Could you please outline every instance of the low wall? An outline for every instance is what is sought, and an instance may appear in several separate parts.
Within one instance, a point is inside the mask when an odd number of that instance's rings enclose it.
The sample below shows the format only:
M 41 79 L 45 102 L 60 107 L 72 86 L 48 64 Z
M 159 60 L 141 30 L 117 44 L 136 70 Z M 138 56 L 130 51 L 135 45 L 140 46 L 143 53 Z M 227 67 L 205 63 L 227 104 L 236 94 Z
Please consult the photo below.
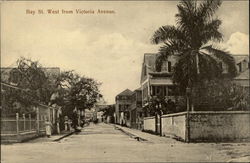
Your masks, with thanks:
M 221 112 L 212 111 L 208 112 L 190 112 L 189 120 L 190 130 L 189 128 L 190 135 L 190 141 L 223 141 L 232 140 L 236 141 L 237 140 L 250 139 L 250 112 L 248 111 L 225 111 Z
M 183 139 L 181 140 L 185 140 L 186 126 L 186 112 L 180 112 L 182 113 L 178 113 L 165 115 L 162 116 L 162 136 L 165 136 L 169 135 L 177 137 Z
M 181 139 L 185 141 L 196 142 L 205 142 L 209 141 L 213 142 L 238 141 L 250 141 L 250 111 L 193 111 L 189 112 L 188 121 L 187 118 L 187 112 L 184 112 L 172 114 L 162 115 L 161 119 L 162 123 L 162 136 L 168 136 L 170 135 Z M 144 130 L 151 131 L 155 132 L 155 117 L 145 117 L 144 120 Z
M 152 117 L 145 117 L 144 120 L 143 129 L 146 131 L 151 131 L 155 132 L 155 117 L 154 116 Z
M 45 131 L 43 130 L 41 130 L 38 135 L 37 131 L 30 131 L 19 133 L 19 135 L 17 134 L 1 134 L 1 143 L 12 143 L 21 142 L 35 138 L 40 136 L 44 136 L 45 135 Z

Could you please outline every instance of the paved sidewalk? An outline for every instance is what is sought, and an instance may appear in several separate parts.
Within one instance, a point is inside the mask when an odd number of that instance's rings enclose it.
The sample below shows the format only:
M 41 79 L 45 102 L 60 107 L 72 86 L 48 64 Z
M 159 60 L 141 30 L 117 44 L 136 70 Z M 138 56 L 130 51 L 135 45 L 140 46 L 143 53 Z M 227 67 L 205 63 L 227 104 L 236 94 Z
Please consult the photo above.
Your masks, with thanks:
M 145 141 L 146 141 L 159 144 L 164 143 L 170 144 L 169 143 L 173 144 L 177 144 L 184 143 L 179 141 L 178 141 L 172 138 L 164 137 L 162 137 L 158 135 L 154 135 L 149 133 L 143 132 L 139 130 L 129 128 L 120 126 L 115 124 L 114 126 L 118 129 L 119 129 L 133 138 L 137 139 L 138 141 L 138 138 L 140 142 L 140 140 Z
M 35 138 L 31 140 L 25 142 L 25 143 L 29 143 L 44 142 L 51 142 L 58 141 L 75 133 L 73 132 L 75 131 L 63 131 L 59 134 L 51 135 L 49 138 L 46 136 Z

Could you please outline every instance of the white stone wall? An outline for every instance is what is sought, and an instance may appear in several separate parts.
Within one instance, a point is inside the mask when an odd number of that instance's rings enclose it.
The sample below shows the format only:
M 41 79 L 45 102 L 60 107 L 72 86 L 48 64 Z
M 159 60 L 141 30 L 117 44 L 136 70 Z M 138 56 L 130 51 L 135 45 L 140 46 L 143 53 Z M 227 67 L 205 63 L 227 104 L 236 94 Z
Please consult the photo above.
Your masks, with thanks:
M 184 140 L 185 140 L 186 124 L 186 112 L 182 112 L 182 113 L 171 114 L 167 115 L 163 115 L 162 118 L 162 134 L 165 136 L 169 136 L 169 135 L 178 137 Z
M 149 131 L 153 131 L 154 133 L 155 129 L 155 117 L 146 117 L 145 119 L 144 117 L 144 122 L 143 126 L 144 128 L 142 129 Z
M 216 141 L 235 140 L 250 139 L 250 112 L 244 111 L 225 111 L 223 112 L 196 112 L 190 113 L 190 117 L 189 121 L 190 127 L 190 140 L 199 141 Z

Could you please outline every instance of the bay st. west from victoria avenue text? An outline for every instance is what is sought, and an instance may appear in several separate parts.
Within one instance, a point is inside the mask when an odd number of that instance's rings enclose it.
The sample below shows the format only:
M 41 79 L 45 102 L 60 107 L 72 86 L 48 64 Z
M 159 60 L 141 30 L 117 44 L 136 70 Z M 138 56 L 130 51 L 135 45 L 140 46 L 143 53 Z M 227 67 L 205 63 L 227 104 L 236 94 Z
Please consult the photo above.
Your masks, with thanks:
M 30 9 L 26 9 L 26 14 L 32 14 L 30 15 L 41 14 L 115 14 L 115 11 L 111 9 L 110 10 L 104 9 L 106 10 L 102 9 L 95 9 L 97 10 L 89 9 L 76 9 L 72 10 L 60 9 L 45 9 L 47 10 L 42 9 L 34 10 Z

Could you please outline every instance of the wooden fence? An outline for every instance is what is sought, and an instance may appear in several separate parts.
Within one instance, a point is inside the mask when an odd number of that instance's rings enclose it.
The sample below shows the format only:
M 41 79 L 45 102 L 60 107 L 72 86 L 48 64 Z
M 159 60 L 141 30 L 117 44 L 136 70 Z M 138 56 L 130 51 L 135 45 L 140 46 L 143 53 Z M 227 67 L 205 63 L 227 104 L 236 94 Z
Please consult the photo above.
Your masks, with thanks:
M 1 120 L 1 142 L 20 142 L 26 139 L 34 137 L 41 135 L 43 135 L 45 131 L 45 118 L 46 117 L 37 115 L 34 117 L 32 117 L 31 114 L 23 114 L 20 116 L 17 112 L 15 117 L 2 117 Z

